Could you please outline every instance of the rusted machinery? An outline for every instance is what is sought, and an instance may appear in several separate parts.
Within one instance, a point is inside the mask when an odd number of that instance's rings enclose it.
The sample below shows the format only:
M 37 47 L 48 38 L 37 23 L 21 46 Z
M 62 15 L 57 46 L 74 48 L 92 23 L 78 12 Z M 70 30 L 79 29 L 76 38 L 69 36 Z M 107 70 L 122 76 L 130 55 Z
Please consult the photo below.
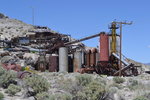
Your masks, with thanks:
M 128 58 L 124 59 L 123 60 L 123 56 L 121 60 L 120 61 L 118 45 L 119 46 L 118 40 L 119 35 L 116 34 L 116 29 L 118 29 L 117 24 L 113 22 L 111 24 L 110 30 L 111 28 L 111 34 L 107 34 L 104 32 L 100 32 L 102 33 L 98 34 L 88 37 L 78 40 L 68 43 L 65 44 L 77 43 L 76 42 L 85 40 L 96 37 L 96 36 L 100 36 L 100 40 L 99 57 L 95 56 L 97 55 L 97 51 L 96 49 L 88 50 L 85 55 L 86 61 L 85 67 L 78 70 L 78 72 L 83 73 L 91 73 L 95 72 L 99 74 L 112 75 L 118 76 L 120 71 L 122 76 L 138 75 L 138 72 L 137 67 L 139 66 L 134 66 L 134 64 L 131 64 L 126 61 L 127 59 Z M 123 62 L 122 63 L 121 68 L 123 69 L 119 69 L 119 61 Z M 99 60 L 96 59 L 99 58 Z
M 116 34 L 116 29 L 120 28 L 118 26 L 117 28 L 117 23 L 113 22 L 112 22 L 110 27 L 111 33 L 102 32 L 94 35 L 83 38 L 78 40 L 70 41 L 69 37 L 66 35 L 53 34 L 51 33 L 50 35 L 44 32 L 40 33 L 37 33 L 33 39 L 37 42 L 31 41 L 31 43 L 36 44 L 37 48 L 39 51 L 43 49 L 47 51 L 43 51 L 39 52 L 40 56 L 37 62 L 37 68 L 34 68 L 40 71 L 44 71 L 47 69 L 51 72 L 55 72 L 59 71 L 63 72 L 64 71 L 74 72 L 87 73 L 91 73 L 95 72 L 99 74 L 112 75 L 116 75 L 116 76 L 120 74 L 124 76 L 134 75 L 138 75 L 137 66 L 133 66 L 135 65 L 127 62 L 127 58 L 122 57 L 122 55 L 120 52 L 120 35 Z M 96 37 L 100 37 L 99 43 L 99 48 L 94 48 L 86 50 L 84 45 L 79 43 L 79 42 L 90 39 Z M 50 54 L 49 59 L 48 57 L 48 62 L 46 62 L 46 54 Z M 120 66 L 119 64 L 121 64 L 121 68 Z

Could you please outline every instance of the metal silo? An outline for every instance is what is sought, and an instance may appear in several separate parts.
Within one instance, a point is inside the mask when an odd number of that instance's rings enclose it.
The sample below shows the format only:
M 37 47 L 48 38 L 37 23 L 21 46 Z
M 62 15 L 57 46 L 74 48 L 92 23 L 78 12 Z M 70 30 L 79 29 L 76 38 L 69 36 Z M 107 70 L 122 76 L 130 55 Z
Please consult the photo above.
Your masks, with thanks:
M 92 50 L 91 48 L 90 61 L 90 66 L 95 66 L 96 64 L 96 56 L 97 50 L 98 49 L 94 48 Z
M 100 61 L 109 61 L 109 39 L 107 34 L 103 33 L 101 34 L 100 35 Z
M 90 67 L 90 58 L 91 50 L 89 50 L 91 49 L 87 50 L 86 57 L 86 66 L 89 67 Z
M 74 52 L 74 53 L 73 66 L 74 64 L 73 71 L 75 72 L 82 67 L 82 51 L 78 51 Z
M 58 55 L 51 55 L 49 58 L 49 72 L 57 72 L 58 70 Z
M 68 72 L 68 48 L 64 47 L 60 47 L 59 50 L 59 72 Z

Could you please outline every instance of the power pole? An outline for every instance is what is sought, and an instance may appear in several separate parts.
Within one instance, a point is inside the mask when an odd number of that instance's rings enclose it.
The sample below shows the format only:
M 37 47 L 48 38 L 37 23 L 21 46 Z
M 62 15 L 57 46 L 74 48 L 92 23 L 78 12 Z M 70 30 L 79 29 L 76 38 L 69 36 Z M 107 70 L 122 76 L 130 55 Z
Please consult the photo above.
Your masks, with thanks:
M 120 30 L 120 57 L 119 68 L 120 72 L 119 70 L 119 76 L 121 76 L 122 63 L 121 58 L 122 60 L 122 25 L 131 25 L 132 23 L 133 22 L 126 23 L 128 22 L 117 22 L 115 21 L 116 24 L 119 24 Z

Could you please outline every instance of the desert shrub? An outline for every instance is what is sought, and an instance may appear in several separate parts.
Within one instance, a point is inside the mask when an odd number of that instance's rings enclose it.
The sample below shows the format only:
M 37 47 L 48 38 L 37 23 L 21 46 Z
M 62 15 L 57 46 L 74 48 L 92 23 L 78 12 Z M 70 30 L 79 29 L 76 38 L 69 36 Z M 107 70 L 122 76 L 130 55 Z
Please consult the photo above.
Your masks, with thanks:
M 120 84 L 126 81 L 124 80 L 126 79 L 119 77 L 114 77 L 113 80 L 114 82 Z
M 77 76 L 76 75 L 76 80 L 77 78 L 78 85 L 85 86 L 91 82 L 92 81 L 92 77 L 90 75 L 86 74 L 81 74 Z
M 5 29 L 1 28 L 1 32 L 5 31 L 3 30 Z
M 0 65 L 0 76 L 4 74 L 6 70 L 3 68 L 2 69 L 2 65 Z
M 145 93 L 144 96 L 145 97 L 149 100 L 150 100 L 150 93 Z
M 138 85 L 138 81 L 134 79 L 130 78 L 128 81 L 130 84 L 134 86 L 134 85 Z
M 93 79 L 96 80 L 98 82 L 99 82 L 103 84 L 107 84 L 106 79 L 107 78 L 96 77 L 98 78 Z
M 17 32 L 20 30 L 16 29 Z
M 73 94 L 71 95 L 76 96 L 77 92 L 81 90 L 82 88 L 82 86 L 77 84 L 79 83 L 75 80 L 73 80 L 69 78 L 62 78 L 62 79 L 58 81 L 58 87 L 56 88 L 60 88 L 58 89 L 63 90 L 67 92 Z
M 11 84 L 17 84 L 17 82 L 15 81 L 17 77 L 17 73 L 15 71 L 9 70 L 11 71 L 5 71 L 0 77 L 0 86 L 4 87 L 2 88 L 6 88 Z
M 117 87 L 109 87 L 108 91 L 109 89 L 109 92 L 114 93 L 115 93 L 119 90 L 118 89 Z
M 28 76 L 24 78 L 25 83 L 27 87 L 28 88 L 32 88 L 34 93 L 36 94 L 41 92 L 45 92 L 48 91 L 48 90 L 50 86 L 50 85 L 46 79 L 41 76 L 37 75 L 31 75 L 33 76 Z
M 21 91 L 21 87 L 13 84 L 10 84 L 8 88 L 5 92 L 12 96 L 16 94 L 16 93 Z
M 6 28 L 9 29 L 11 29 L 11 27 Z
M 96 81 L 92 81 L 92 82 L 83 88 L 83 90 L 78 92 L 77 95 L 77 100 L 105 100 L 103 99 L 107 98 L 107 94 L 108 96 L 107 91 L 104 84 L 102 84 Z
M 48 100 L 50 97 L 48 93 L 47 92 L 44 92 L 36 94 L 36 96 L 35 96 L 37 100 Z
M 39 93 L 36 95 L 36 99 L 39 100 L 72 100 L 72 95 L 67 93 L 61 93 L 49 94 L 46 92 L 41 92 L 43 93 Z
M 128 82 L 128 87 L 130 90 L 134 90 L 138 88 L 139 84 L 139 82 L 137 80 L 133 79 L 129 79 Z
M 67 93 L 56 93 L 52 95 L 50 95 L 48 100 L 72 100 L 72 95 Z
M 123 86 L 122 85 L 117 83 L 114 83 L 109 86 L 111 87 L 115 87 L 119 89 L 123 89 Z
M 143 96 L 139 96 L 134 99 L 132 100 L 149 100 L 147 99 Z
M 0 100 L 3 100 L 4 96 L 3 93 L 0 92 Z
M 80 74 L 76 76 L 75 79 L 75 80 L 70 79 L 72 78 L 63 78 L 62 76 L 61 80 L 58 81 L 59 86 L 57 86 L 61 89 L 66 91 L 70 93 L 74 96 L 76 95 L 78 91 L 79 91 L 85 86 L 91 82 L 92 80 L 91 76 L 87 74 Z

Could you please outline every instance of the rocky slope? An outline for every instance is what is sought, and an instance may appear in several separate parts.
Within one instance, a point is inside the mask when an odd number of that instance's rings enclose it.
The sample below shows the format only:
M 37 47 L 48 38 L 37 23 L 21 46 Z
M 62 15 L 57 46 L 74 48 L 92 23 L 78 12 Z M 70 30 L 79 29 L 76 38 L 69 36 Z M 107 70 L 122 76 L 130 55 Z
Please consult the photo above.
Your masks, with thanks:
M 0 30 L 1 38 L 3 39 L 7 38 L 9 41 L 12 37 L 21 36 L 28 32 L 28 31 L 33 29 L 33 26 L 25 23 L 21 21 L 14 19 L 9 18 L 6 16 L 0 13 Z

